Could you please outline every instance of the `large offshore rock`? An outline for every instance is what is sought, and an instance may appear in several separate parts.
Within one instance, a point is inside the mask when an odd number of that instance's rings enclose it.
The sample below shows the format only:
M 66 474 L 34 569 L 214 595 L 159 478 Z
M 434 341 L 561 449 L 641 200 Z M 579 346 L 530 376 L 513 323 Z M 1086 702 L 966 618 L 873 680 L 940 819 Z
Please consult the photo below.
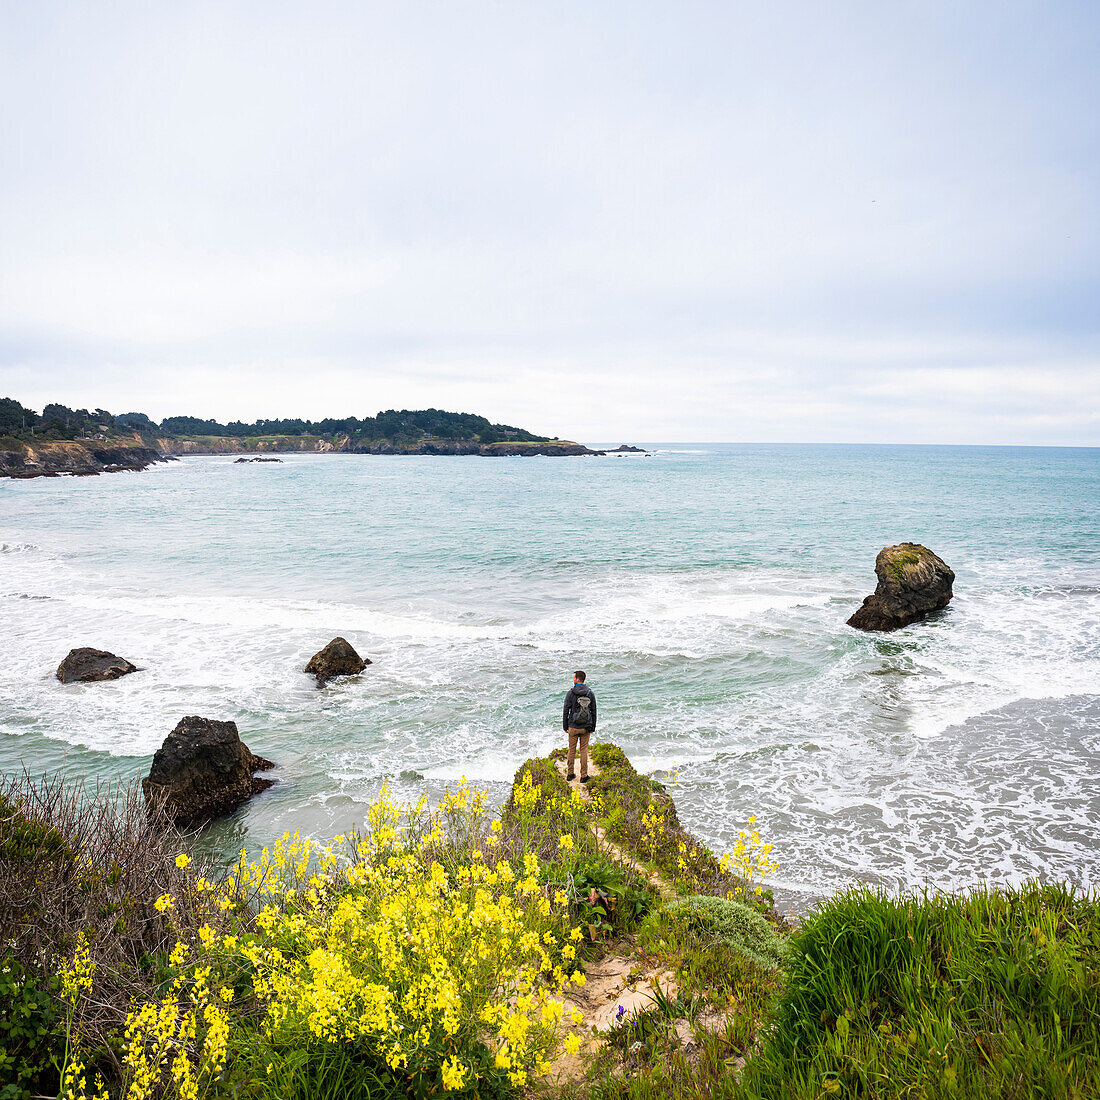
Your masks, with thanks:
M 235 722 L 212 720 L 191 715 L 182 719 L 154 755 L 149 775 L 141 782 L 147 805 L 158 810 L 162 809 L 175 824 L 182 825 L 210 818 L 229 811 L 259 791 L 272 786 L 274 781 L 255 777 L 253 772 L 274 767 L 273 763 L 252 753 L 241 740 Z
M 944 608 L 952 597 L 955 574 L 935 553 L 920 544 L 902 543 L 883 548 L 876 557 L 875 570 L 878 580 L 876 590 L 847 621 L 849 626 L 868 631 L 892 631 L 908 625 L 924 617 L 928 612 Z
M 351 645 L 343 637 L 337 637 L 312 657 L 305 667 L 304 672 L 315 675 L 318 685 L 322 685 L 334 677 L 354 675 L 364 670 L 371 661 L 361 657 Z
M 63 683 L 104 681 L 117 679 L 138 670 L 132 663 L 109 652 L 87 647 L 72 649 L 59 666 L 56 672 L 57 679 Z

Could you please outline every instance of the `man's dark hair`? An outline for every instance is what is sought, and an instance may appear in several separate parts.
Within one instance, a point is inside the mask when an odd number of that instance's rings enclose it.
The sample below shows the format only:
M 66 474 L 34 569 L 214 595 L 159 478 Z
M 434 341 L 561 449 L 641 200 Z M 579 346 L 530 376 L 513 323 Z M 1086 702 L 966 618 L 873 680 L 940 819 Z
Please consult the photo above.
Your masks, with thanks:
M 584 671 L 578 670 L 574 672 L 574 678 L 578 680 L 582 683 L 586 680 L 586 675 Z

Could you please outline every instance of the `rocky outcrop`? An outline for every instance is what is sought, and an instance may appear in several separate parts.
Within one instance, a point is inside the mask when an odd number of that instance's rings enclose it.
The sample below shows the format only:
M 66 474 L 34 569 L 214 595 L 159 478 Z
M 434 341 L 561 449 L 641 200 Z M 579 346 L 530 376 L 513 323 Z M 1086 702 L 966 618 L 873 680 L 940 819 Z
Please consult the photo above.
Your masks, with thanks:
M 248 463 L 280 463 L 284 460 L 276 457 L 240 457 L 235 460 L 235 464 Z
M 562 441 L 558 442 L 529 444 L 525 443 L 506 443 L 488 444 L 481 446 L 477 453 L 488 457 L 511 456 L 536 456 L 559 457 L 590 456 L 604 456 L 606 452 L 598 450 L 592 450 L 580 444 Z
M 944 608 L 952 597 L 955 574 L 935 553 L 920 544 L 902 543 L 883 548 L 876 557 L 875 570 L 878 580 L 876 590 L 848 620 L 848 626 L 867 631 L 892 631 L 906 626 L 921 619 L 930 612 Z
M 53 441 L 53 442 L 21 444 L 19 450 L 0 450 L 0 476 L 19 479 L 68 475 L 85 476 L 107 473 L 144 470 L 151 464 L 168 460 L 164 454 L 153 448 L 122 443 L 106 444 L 87 441 Z
M 312 657 L 305 667 L 304 671 L 315 676 L 319 687 L 335 677 L 355 675 L 363 671 L 368 664 L 373 663 L 368 659 L 363 659 L 343 637 L 337 637 Z
M 158 443 L 168 455 L 196 455 L 274 453 L 345 453 L 383 455 L 450 455 L 492 457 L 515 456 L 537 456 L 564 457 L 606 454 L 571 441 L 479 443 L 475 440 L 424 439 L 414 442 L 384 440 L 351 442 L 345 435 L 329 440 L 321 437 L 304 435 L 255 440 L 233 437 L 204 437 L 196 439 L 162 437 Z
M 367 453 L 377 455 L 454 455 L 492 457 L 548 456 L 556 457 L 592 455 L 604 455 L 604 451 L 595 451 L 576 443 L 566 441 L 539 443 L 506 442 L 483 444 L 473 441 L 424 440 L 414 445 L 399 445 L 387 440 L 355 446 L 354 453 Z
M 608 452 L 610 454 L 621 454 L 629 453 L 640 454 L 648 454 L 649 452 L 642 448 L 624 443 Z
M 275 781 L 254 777 L 253 772 L 275 767 L 272 762 L 253 754 L 241 740 L 235 722 L 212 720 L 190 715 L 182 719 L 154 755 L 149 775 L 141 782 L 146 804 L 150 809 L 165 813 L 175 825 L 183 826 L 226 813 L 256 793 L 273 785 Z
M 72 649 L 59 666 L 56 672 L 56 677 L 61 683 L 92 682 L 114 680 L 138 670 L 132 663 L 109 652 L 87 647 Z

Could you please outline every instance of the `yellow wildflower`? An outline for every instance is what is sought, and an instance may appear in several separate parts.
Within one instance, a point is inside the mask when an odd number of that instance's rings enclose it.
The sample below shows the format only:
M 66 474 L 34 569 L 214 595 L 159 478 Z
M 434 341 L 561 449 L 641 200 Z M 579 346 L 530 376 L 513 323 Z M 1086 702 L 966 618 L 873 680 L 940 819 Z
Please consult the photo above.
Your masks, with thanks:
M 78 936 L 77 944 L 72 962 L 59 970 L 59 977 L 61 981 L 63 998 L 74 1006 L 82 993 L 91 991 L 92 980 L 96 967 L 90 960 L 88 938 L 82 930 Z
M 442 1070 L 442 1082 L 445 1089 L 450 1090 L 456 1090 L 462 1087 L 466 1080 L 466 1070 L 462 1063 L 456 1056 L 452 1056 L 443 1063 Z

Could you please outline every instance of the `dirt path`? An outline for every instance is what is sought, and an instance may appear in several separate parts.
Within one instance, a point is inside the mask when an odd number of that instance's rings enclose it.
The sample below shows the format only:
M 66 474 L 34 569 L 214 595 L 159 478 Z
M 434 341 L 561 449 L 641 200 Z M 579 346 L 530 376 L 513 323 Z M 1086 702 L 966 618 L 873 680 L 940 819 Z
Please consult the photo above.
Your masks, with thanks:
M 670 971 L 659 971 L 645 967 L 637 955 L 608 955 L 587 965 L 585 986 L 573 989 L 565 998 L 566 1005 L 576 1007 L 584 1018 L 577 1030 L 584 1038 L 578 1055 L 561 1054 L 553 1065 L 553 1073 L 559 1083 L 582 1080 L 588 1064 L 603 1042 L 603 1035 L 619 1020 L 652 1007 L 655 988 L 671 997 L 677 993 L 676 976 Z M 592 829 L 601 849 L 622 866 L 630 868 L 651 882 L 664 902 L 674 898 L 677 892 L 658 874 L 645 866 L 608 838 L 603 828 L 593 823 Z M 577 780 L 566 780 L 568 786 L 578 792 L 585 801 L 592 801 L 587 787 Z M 558 760 L 555 765 L 564 780 L 566 776 L 564 760 Z M 599 775 L 599 767 L 589 762 L 589 776 Z
M 649 869 L 612 841 L 607 838 L 605 830 L 599 824 L 594 824 L 592 830 L 601 849 L 609 853 L 614 860 L 624 867 L 628 867 L 648 880 L 658 892 L 662 900 L 666 902 L 675 899 L 677 893 L 669 883 L 654 870 Z M 555 767 L 571 789 L 578 791 L 583 799 L 590 802 L 591 798 L 587 786 L 582 784 L 576 778 L 571 781 L 566 778 L 565 760 L 558 760 Z M 598 766 L 589 761 L 589 777 L 600 775 Z

